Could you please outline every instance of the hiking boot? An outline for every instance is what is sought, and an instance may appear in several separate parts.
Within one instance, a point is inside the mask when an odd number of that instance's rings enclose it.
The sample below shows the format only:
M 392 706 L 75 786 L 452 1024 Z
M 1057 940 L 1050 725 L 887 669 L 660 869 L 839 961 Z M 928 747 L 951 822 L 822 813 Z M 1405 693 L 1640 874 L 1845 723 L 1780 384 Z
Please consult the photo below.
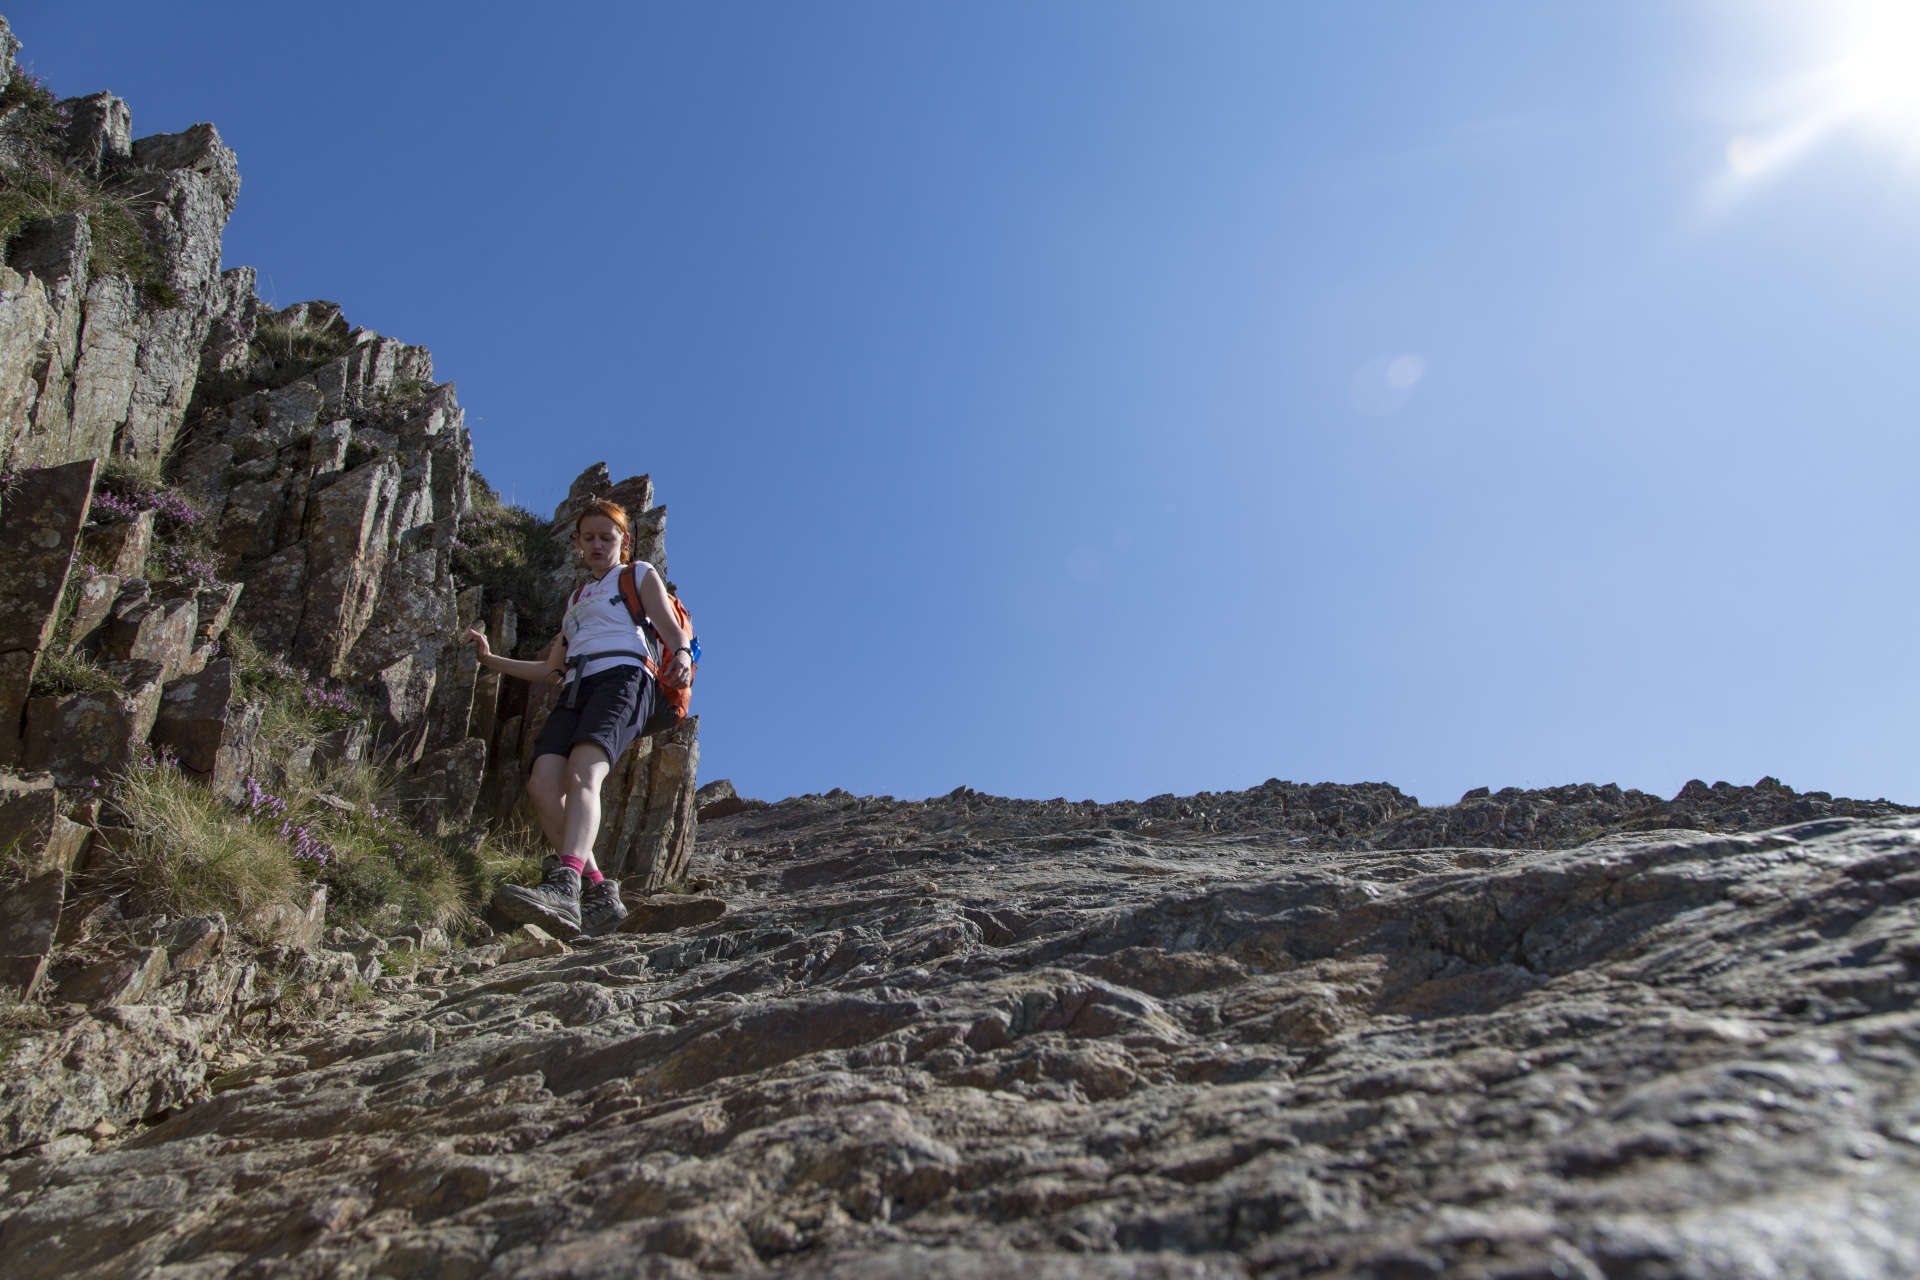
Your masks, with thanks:
M 543 877 L 535 887 L 508 885 L 497 888 L 492 901 L 491 911 L 514 925 L 533 923 L 562 940 L 577 936 L 581 926 L 581 878 L 578 872 L 561 864 L 558 858 L 550 856 L 543 862 Z
M 580 902 L 580 926 L 582 934 L 589 936 L 599 936 L 616 930 L 629 914 L 621 899 L 618 881 L 604 877 L 599 883 L 583 886 Z

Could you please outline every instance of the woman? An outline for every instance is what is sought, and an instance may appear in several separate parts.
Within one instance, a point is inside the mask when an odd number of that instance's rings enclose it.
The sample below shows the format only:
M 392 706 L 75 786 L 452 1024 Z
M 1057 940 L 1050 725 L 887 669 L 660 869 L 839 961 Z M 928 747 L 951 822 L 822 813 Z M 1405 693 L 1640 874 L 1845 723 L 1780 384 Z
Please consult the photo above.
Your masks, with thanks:
M 612 501 L 595 500 L 575 519 L 574 548 L 593 577 L 571 596 L 560 633 L 542 661 L 516 660 L 492 654 L 483 630 L 472 628 L 465 637 L 477 645 L 479 661 L 491 669 L 529 681 L 560 682 L 564 688 L 538 736 L 527 786 L 546 838 L 557 852 L 546 860 L 542 881 L 535 887 L 503 886 L 494 895 L 494 911 L 515 923 L 535 923 L 562 937 L 611 932 L 627 914 L 616 881 L 603 878 L 592 854 L 600 821 L 600 785 L 646 721 L 656 693 L 654 679 L 642 662 L 651 658 L 665 684 L 678 689 L 691 679 L 691 639 L 680 626 L 661 577 L 648 563 L 633 563 L 641 603 L 659 643 L 632 616 L 618 583 L 632 547 L 626 510 Z M 663 666 L 660 648 L 671 653 Z

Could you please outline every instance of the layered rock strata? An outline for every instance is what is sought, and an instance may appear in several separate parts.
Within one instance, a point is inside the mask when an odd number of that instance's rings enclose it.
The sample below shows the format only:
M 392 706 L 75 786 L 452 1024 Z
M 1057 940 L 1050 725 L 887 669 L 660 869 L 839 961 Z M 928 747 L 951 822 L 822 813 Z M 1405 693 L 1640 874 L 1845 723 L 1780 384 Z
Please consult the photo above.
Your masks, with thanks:
M 1920 1265 L 1920 905 L 1920 815 L 1833 815 L 1752 832 L 1637 829 L 1563 847 L 1362 848 L 1318 825 L 1223 833 L 1042 822 L 989 830 L 990 797 L 907 804 L 835 795 L 754 808 L 707 824 L 725 915 L 667 936 L 619 935 L 559 954 L 470 950 L 313 1037 L 227 1075 L 217 1092 L 130 1138 L 65 1139 L 8 1164 L 0 1243 L 20 1277 L 89 1274 L 632 1276 L 1238 1277 L 1911 1275 Z M 1247 807 L 1272 800 L 1272 788 L 1217 799 Z M 1520 792 L 1508 808 L 1559 803 Z M 1467 821 L 1472 804 L 1428 816 Z

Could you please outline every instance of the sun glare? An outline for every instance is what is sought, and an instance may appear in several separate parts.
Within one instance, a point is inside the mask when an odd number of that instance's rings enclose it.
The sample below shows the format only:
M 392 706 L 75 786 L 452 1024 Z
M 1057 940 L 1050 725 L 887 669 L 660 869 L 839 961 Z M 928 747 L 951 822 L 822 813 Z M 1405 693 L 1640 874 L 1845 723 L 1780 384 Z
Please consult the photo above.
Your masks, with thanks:
M 1848 27 L 1844 39 L 1845 55 L 1836 70 L 1847 110 L 1903 129 L 1920 132 L 1920 0 L 1862 0 L 1846 10 Z
M 1738 185 L 1781 172 L 1845 129 L 1875 132 L 1912 160 L 1920 157 L 1920 0 L 1824 0 L 1801 11 L 1794 38 L 1814 60 L 1796 84 L 1781 87 L 1797 106 L 1783 119 L 1776 116 L 1771 126 L 1735 134 L 1724 151 L 1727 170 Z

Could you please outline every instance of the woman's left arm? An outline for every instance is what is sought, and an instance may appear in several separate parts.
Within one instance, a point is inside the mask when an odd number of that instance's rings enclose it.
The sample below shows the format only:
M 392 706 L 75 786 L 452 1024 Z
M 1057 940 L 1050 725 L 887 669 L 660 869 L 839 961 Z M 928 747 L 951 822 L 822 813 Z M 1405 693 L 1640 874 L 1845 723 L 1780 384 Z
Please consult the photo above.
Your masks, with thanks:
M 650 568 L 640 585 L 641 601 L 649 619 L 664 641 L 671 657 L 661 672 L 661 682 L 673 687 L 683 687 L 690 682 L 692 675 L 691 655 L 688 648 L 691 638 L 680 625 L 663 581 L 657 571 Z

